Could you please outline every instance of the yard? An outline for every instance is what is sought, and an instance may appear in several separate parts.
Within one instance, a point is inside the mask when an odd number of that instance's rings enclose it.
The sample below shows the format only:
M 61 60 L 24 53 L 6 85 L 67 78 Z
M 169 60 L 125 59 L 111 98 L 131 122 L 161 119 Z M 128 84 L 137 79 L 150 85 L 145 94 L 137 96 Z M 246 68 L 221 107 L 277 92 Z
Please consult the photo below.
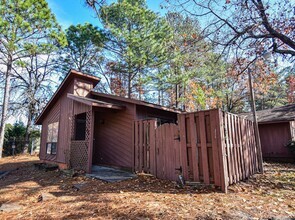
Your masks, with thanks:
M 286 219 L 295 218 L 295 164 L 278 164 L 264 163 L 265 175 L 256 175 L 248 181 L 231 186 L 227 195 L 212 188 L 205 188 L 201 186 L 187 186 L 183 189 L 178 189 L 174 182 L 158 180 L 148 175 L 139 175 L 137 179 L 130 180 L 117 183 L 107 183 L 87 178 L 82 175 L 72 177 L 60 171 L 47 171 L 36 168 L 33 164 L 38 161 L 38 157 L 24 156 L 19 156 L 15 158 L 9 157 L 0 160 L 0 171 L 9 170 L 12 171 L 0 180 L 0 219 L 182 219 L 259 219 L 263 218 Z

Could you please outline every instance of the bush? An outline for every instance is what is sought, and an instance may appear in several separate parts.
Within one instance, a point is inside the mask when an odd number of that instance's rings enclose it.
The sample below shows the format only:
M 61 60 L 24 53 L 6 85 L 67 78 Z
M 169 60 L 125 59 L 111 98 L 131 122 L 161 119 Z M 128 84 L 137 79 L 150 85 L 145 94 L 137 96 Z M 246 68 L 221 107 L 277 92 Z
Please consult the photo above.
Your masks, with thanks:
M 293 153 L 295 153 L 295 141 L 294 140 L 290 140 L 292 141 L 289 141 L 287 145 L 285 146 L 288 147 L 289 150 Z
M 25 147 L 26 141 L 25 142 L 26 129 L 25 125 L 21 122 L 16 122 L 14 125 L 8 124 L 5 127 L 5 135 L 3 153 L 4 156 L 8 156 L 12 155 L 12 145 L 15 144 L 15 154 L 18 154 L 22 153 Z M 31 148 L 31 143 L 33 139 L 39 139 L 40 135 L 40 131 L 38 130 L 31 130 L 29 136 L 30 141 L 29 146 L 29 153 Z

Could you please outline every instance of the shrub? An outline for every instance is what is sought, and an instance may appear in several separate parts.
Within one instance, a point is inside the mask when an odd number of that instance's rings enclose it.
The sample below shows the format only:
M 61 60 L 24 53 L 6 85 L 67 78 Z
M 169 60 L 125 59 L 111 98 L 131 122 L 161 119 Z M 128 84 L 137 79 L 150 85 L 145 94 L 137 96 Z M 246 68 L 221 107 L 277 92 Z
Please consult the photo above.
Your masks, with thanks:
M 294 140 L 290 140 L 286 146 L 286 148 L 287 146 L 289 150 L 293 153 L 295 153 L 295 141 Z

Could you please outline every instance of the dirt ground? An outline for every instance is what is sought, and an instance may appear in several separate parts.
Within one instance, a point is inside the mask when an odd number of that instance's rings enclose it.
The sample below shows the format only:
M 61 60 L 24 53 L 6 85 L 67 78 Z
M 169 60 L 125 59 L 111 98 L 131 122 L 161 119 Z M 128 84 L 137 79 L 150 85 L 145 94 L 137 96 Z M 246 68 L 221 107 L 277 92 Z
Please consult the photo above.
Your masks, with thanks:
M 198 187 L 187 187 L 179 190 L 173 182 L 159 180 L 147 175 L 139 175 L 137 179 L 129 180 L 117 183 L 107 183 L 82 176 L 71 177 L 60 171 L 47 171 L 36 168 L 33 164 L 38 161 L 38 157 L 24 156 L 19 156 L 15 158 L 9 157 L 0 160 L 0 171 L 11 170 L 11 172 L 0 180 L 0 215 L 0 219 L 131 219 L 295 219 L 295 164 L 286 164 L 264 163 L 265 174 L 255 176 L 247 181 L 231 186 L 228 195 L 214 189 Z

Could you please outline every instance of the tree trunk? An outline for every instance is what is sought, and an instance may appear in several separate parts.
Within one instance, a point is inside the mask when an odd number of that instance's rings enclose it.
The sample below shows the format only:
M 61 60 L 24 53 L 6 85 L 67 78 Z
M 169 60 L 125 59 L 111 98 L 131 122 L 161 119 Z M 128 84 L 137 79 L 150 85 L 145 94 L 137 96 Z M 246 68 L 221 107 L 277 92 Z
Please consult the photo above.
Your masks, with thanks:
M 186 97 L 186 87 L 187 86 L 183 85 L 183 92 L 182 96 L 185 97 Z M 186 104 L 184 101 L 183 106 L 183 111 L 186 111 Z M 180 97 L 179 96 L 179 98 L 180 98 Z
M 32 106 L 29 107 L 28 115 L 28 119 L 26 128 L 25 139 L 25 146 L 23 152 L 23 154 L 29 153 L 28 152 L 29 143 L 30 131 L 32 119 Z
M 158 105 L 161 105 L 161 92 L 162 91 L 158 90 Z
M 175 87 L 175 107 L 177 110 L 178 106 L 178 85 L 176 82 Z
M 4 143 L 5 127 L 7 116 L 9 99 L 10 95 L 10 84 L 12 65 L 12 58 L 9 54 L 8 59 L 7 66 L 7 70 L 5 76 L 5 84 L 3 102 L 1 118 L 0 137 L 0 158 L 2 158 L 3 149 Z
M 131 74 L 129 71 L 128 78 L 128 98 L 131 98 Z

